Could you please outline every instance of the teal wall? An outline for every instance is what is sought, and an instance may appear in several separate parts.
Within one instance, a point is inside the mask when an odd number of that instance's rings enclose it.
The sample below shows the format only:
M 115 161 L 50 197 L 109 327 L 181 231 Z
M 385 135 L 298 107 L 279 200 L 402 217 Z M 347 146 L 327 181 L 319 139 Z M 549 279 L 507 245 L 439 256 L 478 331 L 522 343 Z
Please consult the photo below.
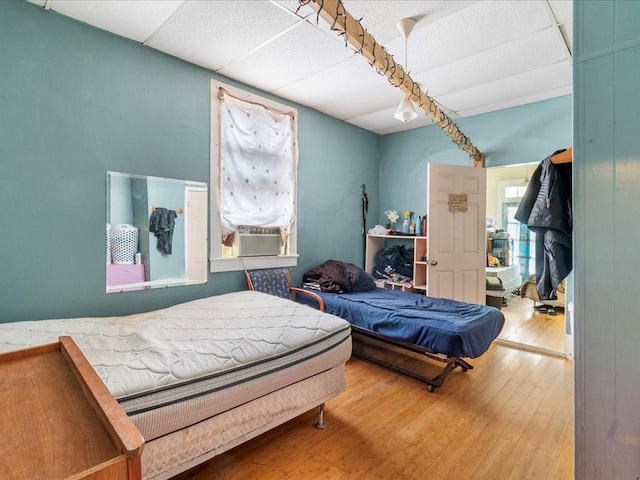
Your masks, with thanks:
M 208 284 L 107 295 L 105 291 L 105 267 L 106 171 L 114 171 L 209 182 L 209 84 L 211 77 L 236 84 L 209 71 L 22 1 L 0 1 L 0 265 L 0 321 L 85 316 L 119 315 L 153 309 L 201 297 L 245 288 L 243 273 L 210 274 Z M 303 272 L 330 257 L 361 264 L 363 253 L 360 230 L 360 185 L 379 191 L 379 136 L 306 108 L 299 106 L 299 219 L 298 240 L 299 264 L 293 273 L 298 282 Z M 375 195 L 371 203 L 372 212 L 380 209 Z
M 105 294 L 104 244 L 106 209 L 106 171 L 112 171 L 209 182 L 209 80 L 215 78 L 236 85 L 233 81 L 125 39 L 101 31 L 26 2 L 0 2 L 0 168 L 0 196 L 2 271 L 0 278 L 0 321 L 81 316 L 118 315 L 153 309 L 201 297 L 245 288 L 243 273 L 210 274 L 208 284 L 110 295 Z M 469 163 L 468 156 L 434 125 L 382 137 L 293 103 L 299 110 L 298 266 L 293 271 L 294 282 L 299 283 L 304 272 L 331 257 L 362 265 L 364 249 L 361 233 L 360 185 L 366 184 L 369 200 L 368 228 L 383 221 L 382 212 L 387 209 L 410 209 L 421 215 L 426 207 L 426 162 Z M 461 129 L 487 157 L 487 166 L 536 161 L 552 151 L 570 144 L 571 98 L 566 97 L 459 120 Z
M 640 260 L 637 252 L 640 236 L 640 223 L 637 219 L 640 196 L 640 102 L 638 95 L 640 74 L 640 1 L 604 1 L 574 2 L 574 34 L 575 56 L 574 67 L 575 117 L 574 144 L 575 263 L 575 375 L 576 479 L 637 479 L 640 475 L 640 416 L 637 409 L 640 396 L 640 320 L 637 285 Z
M 570 95 L 527 105 L 501 110 L 456 121 L 460 129 L 485 156 L 485 166 L 490 167 L 539 162 L 555 151 L 572 145 L 572 99 Z M 382 212 L 395 209 L 399 212 L 410 209 L 420 216 L 426 212 L 426 192 L 427 162 L 463 165 L 472 165 L 470 157 L 436 126 L 432 125 L 381 137 L 381 185 L 380 196 L 381 210 L 378 222 L 384 225 L 387 221 Z

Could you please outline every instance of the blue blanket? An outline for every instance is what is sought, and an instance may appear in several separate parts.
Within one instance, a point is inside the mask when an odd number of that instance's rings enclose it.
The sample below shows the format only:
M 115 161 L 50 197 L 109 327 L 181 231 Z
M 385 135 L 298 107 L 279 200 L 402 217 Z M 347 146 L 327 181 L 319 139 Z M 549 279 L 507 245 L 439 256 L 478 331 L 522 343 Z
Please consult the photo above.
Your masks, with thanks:
M 424 347 L 434 352 L 453 357 L 477 358 L 484 353 L 503 328 L 504 316 L 500 310 L 493 307 L 427 296 L 395 290 L 377 288 L 368 292 L 336 293 L 315 292 L 323 298 L 327 311 L 348 321 L 353 325 L 389 337 Z

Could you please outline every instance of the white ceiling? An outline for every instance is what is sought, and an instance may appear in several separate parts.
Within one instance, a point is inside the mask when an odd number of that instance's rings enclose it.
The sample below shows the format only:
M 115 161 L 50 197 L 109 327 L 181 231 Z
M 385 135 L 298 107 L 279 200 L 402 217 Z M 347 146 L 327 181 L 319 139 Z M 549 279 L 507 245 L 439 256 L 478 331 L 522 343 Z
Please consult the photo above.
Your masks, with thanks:
M 379 134 L 385 134 L 432 124 L 421 110 L 417 119 L 404 125 L 392 116 L 404 96 L 338 36 L 307 6 L 293 0 L 29 0 L 41 6 L 222 74 L 227 77 L 299 103 Z M 401 19 L 411 17 L 418 21 L 408 40 L 408 72 L 453 120 L 560 96 L 572 93 L 572 0 L 501 0 L 465 1 L 343 0 L 345 8 L 404 66 L 404 41 L 395 24 Z

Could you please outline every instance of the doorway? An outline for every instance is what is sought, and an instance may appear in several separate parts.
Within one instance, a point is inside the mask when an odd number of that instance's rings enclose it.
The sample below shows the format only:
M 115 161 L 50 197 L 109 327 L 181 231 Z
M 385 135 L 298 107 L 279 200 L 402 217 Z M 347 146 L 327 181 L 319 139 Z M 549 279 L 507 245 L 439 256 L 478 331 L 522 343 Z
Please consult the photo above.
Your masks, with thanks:
M 506 242 L 510 247 L 502 258 L 512 270 L 517 270 L 519 284 L 511 283 L 505 294 L 502 310 L 505 317 L 505 326 L 495 342 L 543 353 L 565 357 L 565 309 L 556 302 L 553 306 L 531 299 L 522 288 L 525 283 L 535 272 L 535 234 L 513 218 L 531 176 L 537 167 L 538 163 L 487 168 L 487 233 L 497 230 L 502 230 L 508 234 Z

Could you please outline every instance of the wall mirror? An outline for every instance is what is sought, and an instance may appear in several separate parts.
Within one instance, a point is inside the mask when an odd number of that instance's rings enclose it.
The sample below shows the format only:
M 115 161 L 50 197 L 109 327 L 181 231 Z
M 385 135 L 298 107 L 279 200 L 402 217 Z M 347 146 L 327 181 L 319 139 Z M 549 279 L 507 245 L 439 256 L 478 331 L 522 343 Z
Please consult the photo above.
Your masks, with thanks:
M 119 172 L 107 172 L 106 263 L 106 292 L 110 293 L 195 284 L 206 283 L 208 275 L 207 260 L 207 212 L 208 198 L 207 183 L 131 174 Z

